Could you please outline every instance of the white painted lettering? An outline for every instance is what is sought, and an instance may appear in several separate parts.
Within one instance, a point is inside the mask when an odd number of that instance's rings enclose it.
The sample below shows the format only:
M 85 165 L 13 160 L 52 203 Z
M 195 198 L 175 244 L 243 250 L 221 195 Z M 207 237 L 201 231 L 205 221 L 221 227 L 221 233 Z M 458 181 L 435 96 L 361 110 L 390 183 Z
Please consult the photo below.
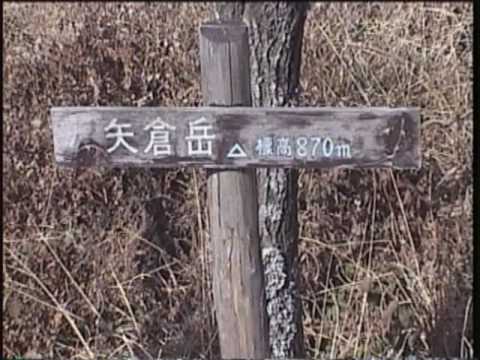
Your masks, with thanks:
M 154 156 L 167 156 L 172 155 L 172 146 L 170 142 L 170 131 L 175 130 L 175 127 L 165 123 L 159 116 L 155 121 L 151 123 L 143 129 L 147 131 L 150 130 L 150 139 L 149 143 L 143 152 L 148 153 L 153 149 Z
M 270 136 L 266 136 L 258 138 L 257 139 L 256 145 L 255 149 L 256 153 L 259 157 L 269 157 L 273 156 L 273 138 Z
M 135 148 L 128 144 L 125 139 L 127 137 L 133 137 L 135 133 L 131 132 L 125 132 L 122 130 L 133 127 L 132 125 L 127 123 L 128 124 L 117 124 L 117 120 L 115 117 L 105 129 L 104 127 L 104 131 L 108 134 L 105 135 L 106 138 L 115 138 L 115 143 L 109 148 L 107 150 L 108 153 L 112 153 L 115 150 L 122 145 L 129 151 L 136 154 L 139 150 Z M 110 133 L 113 129 L 116 132 Z
M 189 135 L 185 137 L 188 143 L 188 155 L 212 156 L 212 146 L 213 140 L 217 136 L 208 132 L 213 130 L 213 127 L 204 116 L 199 119 L 189 123 Z

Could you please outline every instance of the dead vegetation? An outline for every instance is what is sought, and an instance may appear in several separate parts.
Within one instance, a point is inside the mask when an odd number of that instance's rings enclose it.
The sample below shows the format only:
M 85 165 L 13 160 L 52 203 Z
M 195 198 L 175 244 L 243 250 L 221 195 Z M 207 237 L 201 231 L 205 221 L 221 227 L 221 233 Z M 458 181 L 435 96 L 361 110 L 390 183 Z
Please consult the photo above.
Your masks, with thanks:
M 197 35 L 198 24 L 210 17 L 206 5 L 190 3 L 11 3 L 5 4 L 3 32 L 4 120 L 3 124 L 4 344 L 2 356 L 35 355 L 82 359 L 91 357 L 118 358 L 123 355 L 149 359 L 161 356 L 214 358 L 219 355 L 210 291 L 207 215 L 205 205 L 205 172 L 190 169 L 176 170 L 59 169 L 55 166 L 48 114 L 49 106 L 72 105 L 199 105 L 201 101 Z M 472 357 L 472 73 L 472 3 L 323 3 L 313 6 L 306 23 L 302 70 L 303 104 L 342 106 L 370 105 L 413 106 L 421 107 L 423 163 L 419 171 L 364 170 L 302 171 L 299 181 L 300 252 L 305 339 L 309 357 L 391 356 L 414 353 L 432 356 Z M 155 218 L 147 218 L 144 209 L 150 206 L 159 210 Z M 142 233 L 146 223 L 156 228 L 155 234 Z

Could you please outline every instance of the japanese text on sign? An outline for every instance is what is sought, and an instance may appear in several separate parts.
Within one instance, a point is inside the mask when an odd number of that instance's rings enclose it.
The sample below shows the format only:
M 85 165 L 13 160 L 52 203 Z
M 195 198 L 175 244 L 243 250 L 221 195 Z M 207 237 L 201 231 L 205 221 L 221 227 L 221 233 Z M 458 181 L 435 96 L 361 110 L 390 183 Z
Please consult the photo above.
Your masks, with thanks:
M 256 138 L 251 152 L 254 157 L 261 159 L 290 159 L 351 158 L 351 147 L 348 142 L 335 140 L 328 136 L 323 137 L 315 136 L 271 136 L 260 136 Z M 188 135 L 184 136 L 187 146 L 187 155 L 192 156 L 213 156 L 213 143 L 218 136 L 214 133 L 213 124 L 203 117 L 188 123 Z M 172 135 L 176 127 L 163 121 L 159 116 L 154 121 L 145 126 L 144 130 L 149 133 L 149 142 L 142 152 L 147 153 L 151 152 L 155 157 L 175 156 L 175 148 L 171 141 Z M 113 144 L 107 149 L 107 153 L 112 153 L 121 147 L 134 154 L 138 154 L 138 149 L 129 143 L 127 139 L 132 139 L 136 134 L 131 130 L 132 125 L 128 123 L 119 123 L 115 117 L 104 129 L 106 139 L 114 139 Z M 240 143 L 234 143 L 226 155 L 227 158 L 243 158 L 248 157 L 248 152 Z

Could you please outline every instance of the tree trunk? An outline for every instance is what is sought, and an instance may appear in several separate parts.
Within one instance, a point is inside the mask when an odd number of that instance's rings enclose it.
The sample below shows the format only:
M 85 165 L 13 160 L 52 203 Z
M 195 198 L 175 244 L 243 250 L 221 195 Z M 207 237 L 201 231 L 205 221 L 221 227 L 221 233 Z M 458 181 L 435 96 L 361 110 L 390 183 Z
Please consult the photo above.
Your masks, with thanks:
M 265 280 L 267 311 L 269 318 L 269 332 L 272 357 L 304 357 L 303 327 L 301 302 L 298 295 L 299 273 L 297 264 L 298 236 L 297 201 L 297 171 L 285 169 L 257 169 L 259 205 L 259 224 Z M 215 3 L 214 10 L 216 17 L 220 19 L 242 19 L 249 27 L 252 106 L 282 106 L 297 105 L 304 23 L 309 4 L 300 2 L 269 2 L 251 3 L 234 2 L 230 3 Z

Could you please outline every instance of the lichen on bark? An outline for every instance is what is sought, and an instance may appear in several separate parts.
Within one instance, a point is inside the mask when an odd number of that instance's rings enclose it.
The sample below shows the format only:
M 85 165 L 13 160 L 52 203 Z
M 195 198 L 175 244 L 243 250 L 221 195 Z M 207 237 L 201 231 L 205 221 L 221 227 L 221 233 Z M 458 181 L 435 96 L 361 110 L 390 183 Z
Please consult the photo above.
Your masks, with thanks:
M 271 343 L 272 357 L 286 358 L 290 356 L 297 331 L 297 325 L 295 317 L 295 296 L 296 292 L 294 280 L 289 280 L 286 274 L 287 270 L 284 256 L 280 250 L 274 247 L 262 248 L 262 258 L 264 266 L 265 288 L 267 307 L 267 312 L 269 319 L 269 336 Z

